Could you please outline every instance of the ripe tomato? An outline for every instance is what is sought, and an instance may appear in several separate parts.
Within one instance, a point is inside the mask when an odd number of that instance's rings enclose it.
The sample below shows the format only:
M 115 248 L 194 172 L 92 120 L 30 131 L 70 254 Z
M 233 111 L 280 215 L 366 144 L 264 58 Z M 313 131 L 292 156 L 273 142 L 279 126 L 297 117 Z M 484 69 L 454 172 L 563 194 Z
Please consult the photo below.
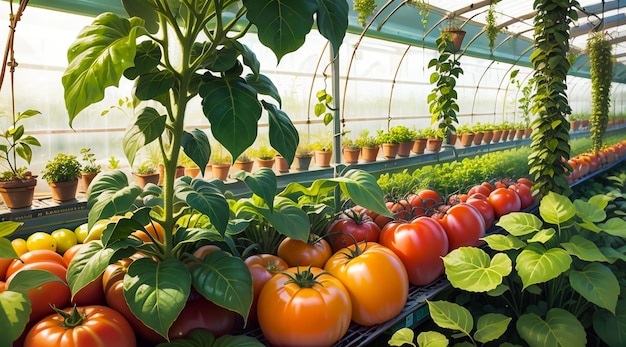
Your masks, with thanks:
M 413 216 L 420 216 L 430 214 L 432 209 L 443 202 L 443 199 L 439 193 L 433 190 L 429 189 L 422 189 L 416 193 L 409 195 L 408 199 L 412 207 Z
M 37 250 L 46 250 L 57 251 L 57 244 L 56 239 L 49 234 L 44 232 L 35 232 L 28 237 L 26 241 L 28 250 L 30 251 Z
M 520 210 L 524 210 L 529 207 L 533 204 L 535 200 L 532 194 L 531 188 L 524 184 L 518 183 L 510 185 L 509 188 L 517 193 L 520 199 Z
M 279 257 L 272 254 L 261 254 L 248 257 L 244 261 L 251 274 L 253 282 L 253 302 L 249 312 L 248 320 L 256 321 L 257 317 L 256 309 L 259 295 L 264 285 L 275 275 L 285 270 L 289 267 L 285 261 Z
M 347 331 L 350 325 L 352 308 L 351 300 L 346 288 L 341 281 L 318 267 L 293 267 L 286 270 L 290 275 L 283 273 L 278 274 L 268 281 L 263 288 L 259 296 L 258 307 L 258 319 L 259 325 L 264 335 L 272 346 L 330 346 L 340 339 Z M 304 279 L 299 281 L 298 276 Z M 360 290 L 366 291 L 364 287 Z
M 284 260 L 290 267 L 299 266 L 306 266 L 323 267 L 332 254 L 331 248 L 329 244 L 326 240 L 319 238 L 315 235 L 311 235 L 309 242 L 305 242 L 287 237 L 280 243 L 277 252 L 278 257 Z
M 65 254 L 63 253 L 72 246 L 77 244 L 77 237 L 74 231 L 65 228 L 61 228 L 53 231 L 50 235 L 55 239 L 57 246 L 56 251 L 61 254 Z
M 102 279 L 103 275 L 102 274 L 97 278 L 88 284 L 72 296 L 71 303 L 72 305 L 76 304 L 78 306 L 101 305 L 105 304 L 104 291 L 103 292 Z M 65 261 L 68 267 L 74 257 L 85 244 L 76 244 L 68 249 L 63 255 Z
M 27 252 L 21 255 L 19 259 L 14 259 L 7 269 L 6 275 L 7 279 L 9 277 L 20 269 L 27 264 L 30 264 L 40 262 L 48 262 L 55 263 L 67 268 L 65 261 L 62 256 L 54 251 L 48 250 L 36 250 Z
M 28 251 L 26 240 L 25 240 L 21 238 L 16 238 L 11 241 L 11 244 L 14 250 L 18 256 L 20 256 Z
M 377 243 L 370 242 L 366 243 L 362 242 L 356 245 L 352 245 L 334 254 L 328 261 L 324 269 L 343 283 L 347 289 L 352 303 L 352 321 L 365 326 L 370 326 L 383 323 L 398 315 L 404 307 L 407 299 L 409 284 L 407 272 L 400 258 L 390 249 Z
M 35 322 L 54 312 L 50 304 L 59 307 L 65 307 L 70 301 L 70 290 L 67 283 L 53 282 L 48 282 L 38 287 L 30 289 L 26 293 L 30 300 L 32 310 L 30 316 L 30 321 Z M 62 280 L 66 282 L 66 275 L 67 269 L 62 265 L 52 262 L 41 261 L 24 265 L 8 278 L 6 282 L 8 287 L 17 272 L 28 270 L 45 270 L 55 275 Z
M 216 337 L 231 333 L 235 325 L 237 315 L 232 311 L 228 310 L 217 305 L 199 295 L 194 295 L 192 300 L 189 300 L 181 312 L 168 331 L 168 337 L 173 340 L 183 338 L 192 330 L 199 328 L 208 330 Z
M 0 293 L 4 292 L 7 288 L 6 283 L 4 281 L 0 281 Z
M 159 223 L 152 221 L 151 223 L 145 226 L 145 230 L 138 230 L 130 234 L 138 238 L 146 243 L 153 242 L 152 239 L 154 239 L 162 243 L 164 240 L 164 229 Z
M 71 247 L 63 253 L 63 258 L 65 262 L 68 268 L 71 261 L 74 257 L 82 248 L 84 244 L 79 243 Z
M 524 177 L 521 177 L 517 179 L 517 183 L 525 184 L 526 185 L 530 188 L 532 188 L 533 184 L 533 181 L 528 178 Z
M 511 212 L 516 212 L 521 210 L 521 201 L 519 195 L 515 192 L 506 188 L 496 188 L 488 197 L 488 201 L 493 207 L 495 212 L 496 218 L 500 218 L 502 216 Z
M 10 258 L 1 258 L 0 256 L 0 281 L 2 281 L 6 280 L 7 276 L 6 275 L 8 268 L 12 263 L 14 259 Z
M 75 307 L 74 317 L 79 317 L 79 324 L 75 325 L 76 322 L 57 313 L 47 316 L 31 328 L 26 337 L 24 347 L 57 346 L 61 347 L 103 346 L 136 347 L 136 338 L 130 325 L 121 314 L 106 306 Z M 72 315 L 72 308 L 64 310 L 68 315 Z
M 412 218 L 413 214 L 412 207 L 408 200 L 404 199 L 398 199 L 400 200 L 386 202 L 386 205 L 389 211 L 393 213 L 394 217 L 401 220 L 408 220 Z
M 453 194 L 448 197 L 448 204 L 453 205 L 463 202 L 465 202 L 468 198 L 468 194 Z
M 335 252 L 342 248 L 360 241 L 378 242 L 380 231 L 380 227 L 364 214 L 353 211 L 346 212 L 346 217 L 337 219 L 330 224 L 326 233 L 336 233 L 329 235 L 332 251 Z
M 462 203 L 457 205 L 453 206 L 444 213 L 434 218 L 441 223 L 448 237 L 449 245 L 449 251 L 466 246 L 478 246 L 481 238 L 485 235 L 486 231 L 485 221 L 479 211 L 471 205 L 466 203 Z
M 381 231 L 380 244 L 389 248 L 400 258 L 406 269 L 408 276 L 409 282 L 414 285 L 421 286 L 428 284 L 440 277 L 444 272 L 444 266 L 442 257 L 446 255 L 449 247 L 447 234 L 441 225 L 433 219 L 425 216 L 420 216 L 409 223 L 395 222 L 390 223 Z
M 474 194 L 475 193 L 480 193 L 486 196 L 488 196 L 491 192 L 492 190 L 488 188 L 488 187 L 481 184 L 477 185 L 475 185 L 470 188 L 467 194 L 470 196 Z
M 486 181 L 485 181 L 480 184 L 488 188 L 490 192 L 494 190 L 495 190 L 495 185 L 490 182 Z
M 487 197 L 480 193 L 477 193 L 469 197 L 466 202 L 476 208 L 481 214 L 485 222 L 485 226 L 488 231 L 494 224 L 495 222 L 495 212 L 491 204 L 487 201 Z

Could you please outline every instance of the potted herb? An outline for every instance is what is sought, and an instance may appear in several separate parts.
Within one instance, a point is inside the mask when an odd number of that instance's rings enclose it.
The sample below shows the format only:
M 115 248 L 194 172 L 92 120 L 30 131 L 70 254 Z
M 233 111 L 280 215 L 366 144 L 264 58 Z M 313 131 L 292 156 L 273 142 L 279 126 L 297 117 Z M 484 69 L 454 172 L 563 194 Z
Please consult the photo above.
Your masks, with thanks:
M 212 173 L 214 178 L 217 178 L 223 181 L 227 180 L 232 161 L 232 158 L 230 154 L 225 154 L 217 152 L 213 152 L 211 157 L 212 167 Z
M 155 165 L 151 161 L 147 160 L 144 161 L 134 169 L 133 174 L 139 186 L 143 188 L 150 183 L 157 185 L 160 183 L 160 173 Z
M 330 163 L 332 158 L 332 141 L 318 141 L 311 144 L 311 148 L 312 148 L 314 152 L 315 162 L 318 167 L 330 167 Z
M 379 141 L 377 137 L 373 135 L 370 135 L 369 130 L 363 129 L 359 134 L 359 135 L 355 142 L 361 149 L 361 155 L 363 159 L 367 162 L 376 162 L 379 150 Z
M 457 134 L 460 138 L 460 142 L 461 146 L 465 147 L 469 147 L 472 143 L 475 135 L 473 130 L 468 124 L 459 125 L 456 129 Z
M 184 175 L 194 178 L 198 176 L 199 175 L 201 171 L 198 165 L 187 155 L 183 152 L 180 153 L 179 162 L 180 166 L 184 167 Z
M 259 167 L 273 168 L 275 162 L 276 150 L 269 146 L 265 145 L 261 145 L 256 149 L 252 151 L 253 154 L 257 161 Z
M 82 166 L 75 155 L 69 155 L 62 153 L 58 153 L 52 160 L 47 162 L 42 172 L 42 179 L 47 181 L 51 189 L 52 199 L 57 202 L 63 202 L 75 199 L 78 184 L 78 180 L 81 176 Z
M 383 156 L 386 159 L 394 159 L 397 155 L 399 147 L 400 139 L 396 134 L 390 131 L 385 132 L 379 129 L 377 132 L 378 141 L 381 147 Z
M 359 158 L 361 150 L 361 147 L 357 144 L 355 140 L 344 136 L 342 140 L 342 153 L 344 160 L 346 164 L 353 164 L 358 163 Z
M 426 137 L 427 141 L 426 149 L 432 152 L 439 152 L 444 139 L 444 135 L 443 131 L 439 128 L 435 129 L 436 128 L 426 128 L 422 130 L 422 134 Z
M 422 129 L 418 130 L 412 130 L 416 133 L 414 144 L 412 150 L 413 153 L 418 154 L 423 154 L 426 148 L 427 143 L 427 139 Z
M 309 169 L 313 156 L 313 150 L 311 145 L 305 142 L 303 142 L 297 147 L 296 152 L 296 170 L 301 171 L 305 171 Z
M 401 157 L 409 157 L 414 142 L 417 137 L 417 135 L 415 131 L 403 125 L 398 125 L 393 127 L 388 131 L 395 136 L 399 142 L 399 146 L 397 155 Z
M 81 148 L 80 152 L 83 162 L 81 175 L 81 179 L 83 190 L 86 191 L 88 190 L 90 184 L 97 174 L 101 172 L 101 165 L 97 164 L 95 154 L 91 152 L 91 148 Z
M 247 172 L 251 172 L 253 168 L 254 162 L 253 158 L 249 155 L 249 151 L 246 151 L 240 155 L 235 161 L 233 165 L 234 170 L 237 171 L 242 170 Z

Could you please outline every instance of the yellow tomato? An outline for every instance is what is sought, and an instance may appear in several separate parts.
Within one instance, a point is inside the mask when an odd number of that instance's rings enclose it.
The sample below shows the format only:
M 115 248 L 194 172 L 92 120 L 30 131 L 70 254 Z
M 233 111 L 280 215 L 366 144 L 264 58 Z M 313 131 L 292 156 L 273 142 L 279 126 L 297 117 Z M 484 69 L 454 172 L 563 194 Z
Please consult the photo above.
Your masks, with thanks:
M 54 230 L 51 234 L 56 241 L 57 245 L 57 252 L 62 254 L 68 249 L 74 245 L 78 242 L 76 234 L 72 230 L 65 228 Z
M 23 255 L 24 253 L 28 252 L 27 244 L 26 240 L 25 240 L 21 238 L 17 238 L 13 240 L 12 239 L 11 243 L 14 250 L 17 254 L 19 256 Z
M 55 238 L 50 234 L 43 232 L 35 232 L 28 237 L 26 241 L 27 247 L 29 251 L 47 249 L 45 250 L 49 250 L 56 251 L 57 247 L 57 243 Z
M 94 223 L 87 236 L 83 242 L 86 243 L 95 240 L 100 240 L 103 232 L 106 228 L 109 223 L 115 223 L 124 216 L 114 216 L 108 219 L 103 219 L 98 221 Z
M 74 232 L 76 236 L 78 244 L 79 243 L 83 243 L 85 239 L 86 239 L 89 232 L 88 225 L 88 223 L 83 223 L 75 228 Z

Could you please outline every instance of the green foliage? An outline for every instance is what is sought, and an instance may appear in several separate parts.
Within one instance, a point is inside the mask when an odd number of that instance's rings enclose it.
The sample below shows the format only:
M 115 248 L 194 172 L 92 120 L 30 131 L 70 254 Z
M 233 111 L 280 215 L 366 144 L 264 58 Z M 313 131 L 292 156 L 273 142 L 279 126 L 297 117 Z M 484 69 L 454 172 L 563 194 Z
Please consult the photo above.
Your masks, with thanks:
M 612 44 L 608 41 L 604 32 L 590 33 L 587 43 L 587 49 L 589 56 L 592 96 L 591 104 L 592 108 L 592 112 L 590 120 L 590 130 L 593 141 L 593 151 L 597 152 L 602 148 L 603 142 L 603 138 L 609 119 L 611 84 L 613 72 Z
M 486 17 L 485 16 L 486 24 L 485 30 L 488 40 L 488 47 L 492 53 L 495 45 L 495 41 L 497 37 L 500 30 L 497 26 L 495 13 L 496 5 L 499 1 L 499 0 L 495 1 L 492 1 L 489 6 Z
M 157 172 L 157 168 L 149 161 L 144 161 L 139 165 L 135 168 L 134 172 L 138 174 L 146 175 L 153 174 Z
M 356 11 L 358 15 L 357 19 L 357 23 L 364 27 L 366 26 L 368 17 L 372 16 L 377 7 L 376 0 L 354 0 L 354 11 Z
M 120 160 L 119 160 L 113 155 L 111 155 L 108 161 L 108 168 L 113 170 L 117 168 L 119 166 Z
M 362 148 L 369 148 L 376 147 L 380 144 L 379 139 L 378 137 L 374 135 L 370 135 L 370 134 L 369 130 L 365 129 L 363 129 L 359 134 L 358 138 L 356 139 L 355 140 L 355 144 Z
M 28 179 L 26 168 L 18 167 L 18 157 L 30 164 L 32 157 L 32 146 L 41 146 L 40 142 L 31 135 L 25 135 L 25 129 L 24 125 L 19 123 L 23 120 L 40 114 L 40 112 L 35 110 L 27 110 L 12 116 L 11 126 L 0 135 L 5 143 L 0 144 L 0 163 L 6 170 L 0 176 L 0 180 L 4 181 L 8 181 L 16 179 Z
M 566 116 L 572 112 L 567 99 L 566 77 L 570 66 L 566 56 L 569 46 L 569 26 L 570 20 L 576 21 L 578 14 L 571 9 L 577 6 L 577 1 L 546 0 L 534 2 L 537 13 L 534 19 L 535 29 L 535 49 L 530 58 L 534 70 L 535 92 L 531 111 L 539 116 L 532 122 L 533 132 L 531 146 L 533 151 L 529 158 L 530 174 L 534 181 L 533 191 L 540 197 L 552 191 L 561 194 L 568 195 L 572 192 L 566 179 L 566 169 L 572 170 L 568 166 L 567 161 L 570 157 L 569 134 L 569 123 Z
M 332 95 L 328 94 L 324 88 L 316 93 L 317 102 L 314 107 L 314 114 L 317 118 L 323 115 L 323 121 L 325 126 L 331 123 L 334 117 L 331 111 L 336 110 L 331 106 L 333 102 L 333 98 Z
M 96 173 L 100 172 L 101 168 L 100 164 L 96 164 L 96 161 L 95 154 L 92 153 L 90 148 L 81 148 L 80 153 L 82 155 L 82 159 L 85 164 L 83 164 L 82 168 L 82 172 L 87 173 Z
M 42 178 L 48 182 L 66 182 L 75 180 L 81 177 L 82 166 L 75 155 L 69 155 L 62 153 L 58 153 L 52 160 L 47 162 L 42 172 Z

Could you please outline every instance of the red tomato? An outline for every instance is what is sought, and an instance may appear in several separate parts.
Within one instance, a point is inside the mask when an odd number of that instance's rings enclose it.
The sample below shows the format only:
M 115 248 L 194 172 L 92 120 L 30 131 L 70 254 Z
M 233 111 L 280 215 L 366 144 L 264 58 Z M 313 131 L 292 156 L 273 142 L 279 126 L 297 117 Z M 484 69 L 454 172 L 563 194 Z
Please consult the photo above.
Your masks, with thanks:
M 380 243 L 393 251 L 402 261 L 406 269 L 410 283 L 414 285 L 421 286 L 430 283 L 440 277 L 444 272 L 444 265 L 441 257 L 445 256 L 448 252 L 448 240 L 447 235 L 441 224 L 429 217 L 423 216 L 415 219 L 409 223 L 393 222 L 387 225 L 381 232 Z
M 496 218 L 500 218 L 502 216 L 511 212 L 516 212 L 521 210 L 521 201 L 519 195 L 515 192 L 506 188 L 497 188 L 488 196 L 488 200 L 494 209 Z
M 486 233 L 486 227 L 484 219 L 479 211 L 472 206 L 466 203 L 462 203 L 449 208 L 445 214 L 435 217 L 442 225 L 448 237 L 449 245 L 449 251 L 466 246 L 479 246 L 480 240 Z
M 16 272 L 27 264 L 39 262 L 45 262 L 56 263 L 66 268 L 67 268 L 65 261 L 62 256 L 58 253 L 54 251 L 42 249 L 43 250 L 37 250 L 29 251 L 21 255 L 19 259 L 14 259 L 7 269 L 6 276 L 8 278 Z
M 424 215 L 429 214 L 433 208 L 443 202 L 441 195 L 435 191 L 430 189 L 423 189 L 414 194 L 409 195 L 408 199 L 412 207 L 413 216 L 417 216 L 416 217 Z
M 494 190 L 495 190 L 495 186 L 491 183 L 487 181 L 485 181 L 480 184 L 488 188 L 490 192 Z
M 318 267 L 293 267 L 286 270 L 290 275 L 283 273 L 278 274 L 268 281 L 260 293 L 258 304 L 258 322 L 263 333 L 272 346 L 308 346 L 312 347 L 331 346 L 345 335 L 350 325 L 352 308 L 351 300 L 346 288 L 341 281 Z M 304 277 L 306 281 L 298 281 L 298 277 Z M 296 280 L 292 281 L 292 275 Z
M 481 184 L 477 185 L 475 185 L 469 189 L 468 193 L 466 193 L 470 196 L 474 194 L 475 193 L 480 193 L 486 196 L 487 196 L 491 193 L 491 189 L 488 188 L 488 187 Z
M 168 331 L 168 337 L 173 340 L 185 337 L 191 330 L 199 328 L 205 329 L 209 331 L 216 337 L 228 334 L 232 331 L 235 325 L 236 317 L 236 313 L 221 307 L 207 300 L 203 297 L 199 295 L 195 299 L 189 300 L 181 312 Z
M 409 284 L 407 272 L 400 258 L 390 249 L 377 243 L 370 242 L 366 243 L 362 242 L 356 245 L 352 245 L 333 254 L 326 264 L 324 269 L 343 283 L 347 289 L 352 303 L 352 321 L 364 326 L 370 326 L 383 323 L 398 315 L 406 304 L 408 293 Z M 259 310 L 263 309 L 259 305 Z
M 57 312 L 46 317 L 31 328 L 25 340 L 24 347 L 59 346 L 67 347 L 100 346 L 135 347 L 136 341 L 134 333 L 130 325 L 120 313 L 106 306 L 88 306 L 74 308 L 79 312 L 75 313 L 81 317 L 80 324 L 76 325 Z M 72 309 L 67 308 L 65 312 L 70 313 Z
M 524 184 L 518 183 L 510 185 L 509 188 L 517 193 L 520 199 L 520 210 L 524 210 L 529 207 L 533 204 L 535 200 L 532 194 L 531 188 Z
M 256 321 L 257 317 L 256 311 L 258 299 L 258 297 L 264 285 L 275 275 L 285 270 L 289 267 L 285 261 L 277 256 L 270 254 L 260 254 L 247 257 L 244 262 L 251 274 L 253 282 L 253 302 L 249 312 L 248 320 Z
M 526 185 L 530 188 L 532 188 L 533 184 L 533 181 L 525 177 L 521 177 L 517 179 L 517 183 L 525 184 Z
M 487 201 L 487 197 L 480 193 L 476 193 L 469 198 L 466 202 L 476 208 L 481 214 L 485 222 L 485 226 L 487 230 L 493 226 L 495 222 L 495 212 L 491 204 Z
M 305 242 L 287 237 L 280 243 L 276 254 L 287 263 L 290 267 L 299 266 L 306 266 L 323 267 L 332 254 L 331 248 L 329 244 L 326 240 L 319 238 L 315 235 L 311 235 L 311 238 L 309 242 Z
M 448 199 L 448 204 L 453 205 L 463 202 L 465 202 L 468 198 L 468 194 L 452 194 L 454 195 L 450 195 Z
M 6 275 L 8 268 L 12 263 L 14 259 L 10 258 L 1 258 L 0 256 L 0 281 L 2 281 L 6 280 L 7 276 Z
M 352 211 L 350 212 L 346 212 L 346 217 L 337 219 L 330 224 L 326 233 L 331 233 L 329 236 L 330 244 L 333 252 L 352 244 L 362 241 L 374 242 L 378 242 L 380 231 L 380 227 L 365 215 L 357 212 Z
M 386 202 L 387 207 L 389 211 L 393 213 L 396 219 L 407 220 L 411 219 L 413 216 L 412 207 L 408 200 L 404 199 L 400 199 L 396 201 L 390 201 Z
M 30 321 L 34 322 L 54 312 L 50 304 L 59 307 L 65 307 L 70 301 L 70 290 L 67 283 L 53 282 L 48 282 L 38 287 L 28 290 L 26 293 L 30 300 L 32 310 L 30 316 Z M 45 270 L 55 275 L 62 280 L 66 282 L 66 275 L 67 269 L 62 265 L 52 262 L 41 261 L 24 265 L 7 279 L 6 284 L 9 286 L 16 273 L 26 270 Z
M 67 267 L 69 267 L 69 265 L 71 261 L 74 257 L 82 248 L 85 244 L 79 243 L 77 244 L 72 246 L 66 250 L 63 254 L 63 258 Z
M 102 283 L 102 273 L 100 276 L 72 296 L 71 303 L 72 305 L 76 304 L 78 306 L 103 305 L 105 302 L 104 293 Z M 63 255 L 64 259 L 68 267 L 74 257 L 85 244 L 76 244 L 68 249 Z

